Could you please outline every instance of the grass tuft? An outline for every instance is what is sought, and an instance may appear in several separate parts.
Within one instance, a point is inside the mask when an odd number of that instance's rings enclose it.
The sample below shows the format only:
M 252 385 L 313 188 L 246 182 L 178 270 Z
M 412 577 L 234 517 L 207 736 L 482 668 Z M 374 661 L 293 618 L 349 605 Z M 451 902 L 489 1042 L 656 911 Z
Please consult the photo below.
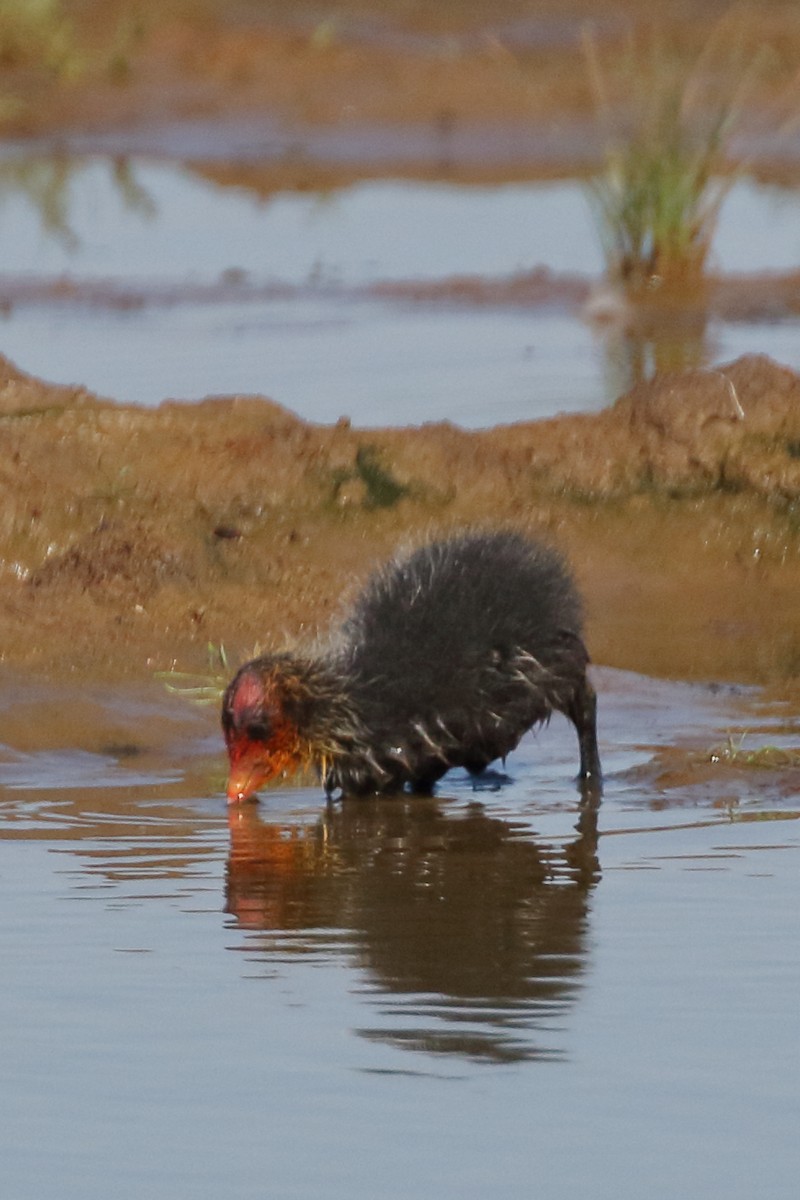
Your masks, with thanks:
M 7 67 L 26 65 L 42 65 L 61 77 L 70 78 L 80 74 L 83 62 L 77 51 L 71 22 L 64 15 L 61 0 L 0 0 L 0 65 Z
M 725 742 L 712 748 L 709 754 L 709 761 L 715 764 L 764 769 L 780 769 L 800 766 L 800 748 L 786 748 L 770 745 L 748 748 L 744 745 L 747 735 L 746 731 L 737 737 L 729 735 Z
M 655 31 L 630 37 L 623 55 L 612 67 L 603 64 L 591 29 L 583 30 L 584 53 L 603 144 L 604 168 L 590 188 L 610 277 L 632 291 L 663 285 L 690 285 L 702 277 L 723 202 L 745 166 L 736 157 L 731 141 L 741 122 L 744 103 L 767 62 L 766 49 L 753 53 L 729 22 L 719 26 L 702 51 L 689 61 Z
M 155 678 L 163 683 L 167 691 L 177 695 L 186 700 L 199 705 L 207 705 L 219 703 L 229 680 L 230 672 L 226 651 L 222 643 L 218 646 L 208 643 L 208 673 L 195 673 L 172 670 L 155 673 Z
M 366 492 L 365 507 L 372 508 L 391 508 L 409 492 L 408 487 L 397 480 L 389 468 L 383 466 L 375 449 L 367 446 L 360 446 L 357 451 L 355 465 L 355 473 L 364 485 Z
M 334 471 L 332 477 L 332 497 L 335 502 L 340 502 L 343 488 L 352 483 L 356 483 L 362 491 L 361 506 L 368 510 L 391 508 L 411 492 L 410 487 L 396 479 L 390 468 L 384 465 L 376 448 L 369 445 L 363 445 L 358 447 L 352 468 L 340 468 Z

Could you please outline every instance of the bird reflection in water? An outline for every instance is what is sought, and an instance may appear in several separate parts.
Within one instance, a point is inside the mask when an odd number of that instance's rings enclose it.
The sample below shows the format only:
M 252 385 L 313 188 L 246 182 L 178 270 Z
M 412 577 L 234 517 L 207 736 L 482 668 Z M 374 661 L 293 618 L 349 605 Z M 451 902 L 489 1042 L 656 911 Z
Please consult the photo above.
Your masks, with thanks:
M 363 1037 L 430 1053 L 452 1053 L 474 1059 L 501 1061 L 560 1057 L 562 1051 L 553 1044 L 585 970 L 585 941 L 590 892 L 599 878 L 596 808 L 583 807 L 574 838 L 565 845 L 545 844 L 533 838 L 527 826 L 487 814 L 480 803 L 459 806 L 442 800 L 397 797 L 353 800 L 330 806 L 318 820 L 304 824 L 266 822 L 254 807 L 239 807 L 230 813 L 231 848 L 227 868 L 227 909 L 244 929 L 265 934 L 247 945 L 272 961 L 298 955 L 342 954 L 367 977 L 363 995 L 376 1020 L 359 1031 Z

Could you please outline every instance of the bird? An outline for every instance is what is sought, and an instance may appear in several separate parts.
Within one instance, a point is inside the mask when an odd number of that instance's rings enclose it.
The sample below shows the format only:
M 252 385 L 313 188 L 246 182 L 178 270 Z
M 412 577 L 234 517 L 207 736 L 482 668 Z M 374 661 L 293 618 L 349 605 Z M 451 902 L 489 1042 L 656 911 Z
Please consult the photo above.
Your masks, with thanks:
M 382 566 L 368 579 L 339 630 L 324 649 L 280 651 L 259 656 L 242 665 L 223 692 L 221 721 L 229 759 L 228 802 L 235 805 L 252 797 L 266 782 L 314 768 L 328 797 L 409 791 L 428 794 L 449 769 L 460 766 L 476 777 L 515 749 L 524 733 L 559 711 L 568 717 L 578 733 L 581 785 L 599 789 L 601 776 L 596 727 L 596 694 L 586 674 L 589 657 L 584 643 L 581 599 L 563 555 L 551 545 L 510 529 L 466 530 L 420 545 Z

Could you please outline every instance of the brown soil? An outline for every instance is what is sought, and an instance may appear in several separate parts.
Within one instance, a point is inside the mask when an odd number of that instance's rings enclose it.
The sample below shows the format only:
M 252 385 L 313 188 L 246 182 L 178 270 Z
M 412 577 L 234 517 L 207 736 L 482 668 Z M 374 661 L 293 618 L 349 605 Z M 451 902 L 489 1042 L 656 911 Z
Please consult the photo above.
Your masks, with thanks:
M 468 432 L 445 423 L 410 429 L 370 430 L 310 425 L 265 399 L 234 397 L 146 410 L 102 401 L 80 390 L 57 388 L 26 377 L 4 361 L 0 373 L 1 516 L 0 641 L 5 664 L 58 674 L 136 678 L 172 667 L 204 671 L 208 644 L 224 644 L 234 661 L 261 644 L 315 636 L 335 620 L 367 571 L 402 543 L 466 524 L 510 524 L 552 540 L 569 552 L 586 597 L 590 646 L 596 661 L 672 677 L 733 679 L 790 686 L 800 673 L 800 526 L 800 377 L 764 358 L 747 356 L 723 370 L 680 374 L 641 386 L 603 413 Z

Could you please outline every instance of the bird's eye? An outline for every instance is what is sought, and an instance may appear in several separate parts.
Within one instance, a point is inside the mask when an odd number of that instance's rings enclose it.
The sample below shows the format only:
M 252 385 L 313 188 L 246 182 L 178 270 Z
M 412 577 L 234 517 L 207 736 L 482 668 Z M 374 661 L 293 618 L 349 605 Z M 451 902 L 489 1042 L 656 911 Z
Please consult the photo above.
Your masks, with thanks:
M 270 736 L 270 731 L 266 722 L 262 721 L 253 721 L 246 725 L 244 731 L 249 740 L 266 742 Z

